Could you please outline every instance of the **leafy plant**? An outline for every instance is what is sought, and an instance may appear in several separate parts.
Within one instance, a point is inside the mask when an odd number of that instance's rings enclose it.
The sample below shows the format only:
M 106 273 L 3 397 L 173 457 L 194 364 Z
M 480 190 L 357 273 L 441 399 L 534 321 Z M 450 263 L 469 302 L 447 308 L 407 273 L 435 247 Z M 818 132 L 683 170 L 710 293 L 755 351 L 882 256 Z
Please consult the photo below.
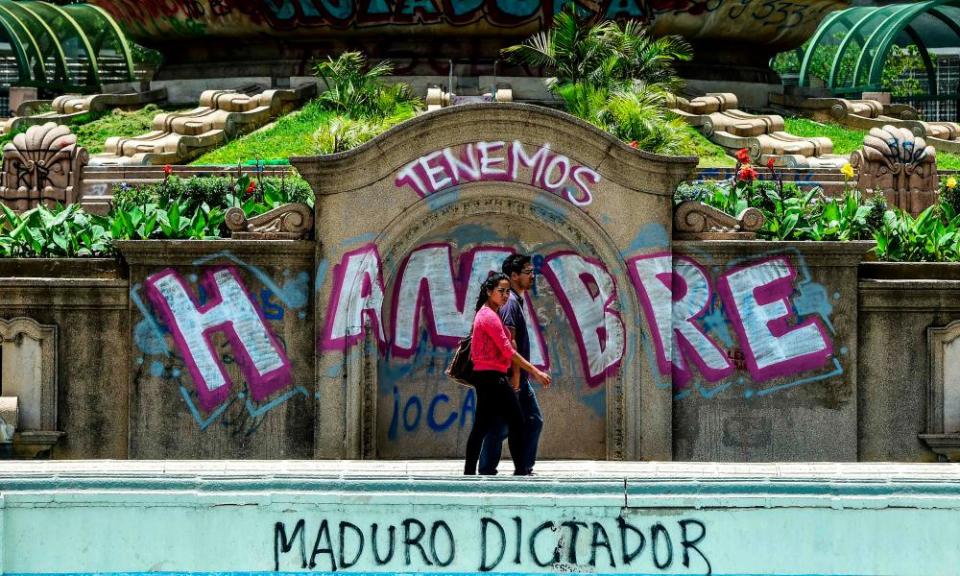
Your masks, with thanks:
M 0 202 L 2 213 L 2 224 L 0 224 L 0 255 L 7 257 L 72 257 L 108 255 L 113 253 L 108 221 L 104 218 L 84 213 L 77 203 L 65 208 L 59 204 L 51 210 L 42 205 L 18 214 Z
M 698 200 L 734 216 L 739 214 L 748 207 L 758 208 L 765 216 L 765 224 L 757 236 L 772 240 L 793 240 L 838 241 L 871 239 L 881 225 L 886 206 L 882 198 L 865 199 L 859 191 L 848 188 L 841 197 L 831 198 L 825 197 L 821 189 L 816 187 L 806 190 L 792 183 L 755 181 L 751 182 L 737 182 L 725 181 L 718 183 L 699 183 L 680 186 L 675 196 L 675 201 Z
M 512 61 L 543 68 L 555 77 L 557 84 L 584 83 L 610 88 L 616 85 L 638 83 L 644 86 L 657 86 L 663 88 L 675 88 L 680 85 L 672 65 L 675 60 L 689 60 L 692 56 L 692 48 L 679 36 L 652 38 L 641 22 L 629 21 L 622 26 L 611 20 L 598 22 L 579 16 L 571 3 L 554 16 L 552 27 L 548 30 L 535 34 L 521 44 L 502 49 L 502 54 Z
M 330 154 L 352 149 L 373 138 L 379 134 L 413 116 L 414 112 L 411 108 L 401 108 L 396 114 L 382 118 L 370 118 L 356 119 L 343 115 L 334 116 L 329 122 L 318 127 L 313 136 L 316 151 L 321 154 Z
M 892 261 L 958 261 L 960 257 L 960 218 L 950 205 L 941 203 L 931 206 L 922 212 L 915 218 L 909 214 L 900 210 L 892 210 L 885 213 L 882 226 L 874 236 L 877 243 L 876 252 L 878 259 Z
M 315 74 L 324 80 L 327 89 L 318 98 L 329 108 L 352 118 L 374 117 L 383 118 L 394 114 L 400 105 L 417 106 L 419 101 L 406 84 L 388 84 L 382 80 L 393 71 L 392 63 L 385 61 L 369 66 L 364 55 L 355 51 L 341 53 L 336 59 L 330 57 L 315 64 Z
M 682 121 L 670 115 L 664 107 L 667 93 L 679 87 L 680 83 L 673 67 L 674 61 L 690 59 L 691 47 L 679 37 L 652 38 L 639 22 L 627 22 L 623 26 L 610 20 L 597 23 L 579 16 L 572 4 L 556 15 L 551 29 L 534 35 L 521 44 L 506 48 L 502 52 L 507 58 L 520 63 L 546 68 L 557 79 L 550 85 L 554 95 L 563 102 L 566 111 L 630 143 L 633 147 L 665 154 L 693 154 L 697 149 L 697 142 Z
M 113 192 L 115 205 L 128 207 L 136 205 L 145 206 L 149 204 L 164 205 L 175 199 L 180 201 L 185 212 L 190 212 L 204 204 L 213 207 L 228 208 L 231 204 L 229 197 L 248 190 L 250 181 L 254 182 L 254 189 L 250 193 L 262 196 L 268 191 L 282 203 L 301 202 L 313 206 L 313 193 L 308 183 L 298 175 L 260 177 L 258 171 L 258 177 L 254 179 L 244 176 L 239 179 L 223 177 L 192 177 L 188 179 L 171 176 L 159 183 L 133 186 L 123 183 L 115 187 Z

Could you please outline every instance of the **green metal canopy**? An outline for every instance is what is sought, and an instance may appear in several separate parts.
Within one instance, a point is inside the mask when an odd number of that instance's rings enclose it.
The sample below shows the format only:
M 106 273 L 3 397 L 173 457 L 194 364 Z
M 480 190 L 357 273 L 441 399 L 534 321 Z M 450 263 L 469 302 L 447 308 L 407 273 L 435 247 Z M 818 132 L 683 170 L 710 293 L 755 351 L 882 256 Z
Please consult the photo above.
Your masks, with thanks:
M 14 85 L 40 87 L 63 91 L 95 91 L 103 82 L 133 80 L 135 76 L 134 62 L 130 44 L 115 21 L 99 7 L 86 4 L 59 6 L 48 2 L 0 0 L 0 64 L 15 62 L 17 73 Z
M 936 70 L 928 52 L 931 47 L 960 46 L 960 0 L 927 0 L 919 2 L 878 6 L 859 6 L 832 13 L 822 23 L 804 50 L 799 73 L 799 86 L 809 86 L 814 61 L 818 56 L 830 59 L 828 77 L 824 79 L 828 87 L 836 94 L 881 90 L 883 67 L 893 44 L 915 44 L 923 61 L 927 76 L 929 95 L 937 95 Z

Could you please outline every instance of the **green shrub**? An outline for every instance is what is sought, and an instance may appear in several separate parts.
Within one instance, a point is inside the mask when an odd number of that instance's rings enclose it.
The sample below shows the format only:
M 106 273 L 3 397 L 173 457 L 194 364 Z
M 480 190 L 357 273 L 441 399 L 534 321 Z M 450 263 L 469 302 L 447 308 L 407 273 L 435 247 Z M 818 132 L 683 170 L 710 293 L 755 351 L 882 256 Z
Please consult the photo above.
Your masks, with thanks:
M 116 188 L 113 206 L 107 216 L 88 215 L 78 203 L 65 207 L 58 205 L 51 209 L 40 206 L 18 215 L 0 202 L 0 257 L 90 257 L 114 255 L 114 240 L 181 239 L 210 239 L 230 236 L 225 224 L 226 209 L 234 206 L 242 208 L 247 217 L 253 217 L 290 202 L 305 202 L 313 206 L 313 194 L 308 184 L 300 177 L 282 178 L 274 177 L 258 179 L 246 174 L 237 180 L 219 177 L 182 179 L 171 177 L 162 183 L 139 186 L 120 185 Z
M 950 205 L 944 203 L 934 205 L 926 209 L 915 218 L 900 210 L 892 210 L 885 213 L 882 226 L 874 236 L 877 242 L 876 253 L 878 259 L 890 261 L 960 261 L 960 218 Z
M 682 38 L 675 36 L 652 38 L 644 26 L 634 20 L 622 24 L 612 21 L 595 22 L 579 16 L 572 5 L 555 15 L 550 29 L 532 36 L 521 44 L 505 48 L 501 53 L 512 61 L 530 66 L 543 67 L 557 79 L 549 87 L 563 103 L 566 111 L 618 137 L 636 148 L 663 154 L 696 154 L 699 145 L 682 121 L 669 114 L 665 108 L 666 94 L 680 88 L 681 83 L 673 67 L 674 61 L 691 59 L 692 49 Z
M 278 177 L 254 177 L 244 176 L 239 179 L 224 177 L 191 177 L 187 179 L 171 176 L 161 183 L 132 186 L 125 183 L 115 186 L 113 191 L 115 205 L 129 205 L 164 204 L 176 199 L 181 202 L 184 208 L 191 211 L 205 203 L 209 206 L 226 208 L 232 205 L 230 199 L 243 193 L 248 196 L 253 195 L 263 198 L 270 197 L 272 204 L 299 202 L 313 206 L 313 193 L 308 183 L 298 175 Z M 247 193 L 251 181 L 255 189 Z
M 939 190 L 939 194 L 940 202 L 949 205 L 955 214 L 960 214 L 960 188 L 957 177 L 950 176 L 941 180 Z
M 314 132 L 313 137 L 315 151 L 319 154 L 330 154 L 345 151 L 356 147 L 394 126 L 412 117 L 415 113 L 413 109 L 408 107 L 400 107 L 398 111 L 390 116 L 382 118 L 366 118 L 356 119 L 343 115 L 337 115 L 331 118 L 329 122 L 322 125 Z

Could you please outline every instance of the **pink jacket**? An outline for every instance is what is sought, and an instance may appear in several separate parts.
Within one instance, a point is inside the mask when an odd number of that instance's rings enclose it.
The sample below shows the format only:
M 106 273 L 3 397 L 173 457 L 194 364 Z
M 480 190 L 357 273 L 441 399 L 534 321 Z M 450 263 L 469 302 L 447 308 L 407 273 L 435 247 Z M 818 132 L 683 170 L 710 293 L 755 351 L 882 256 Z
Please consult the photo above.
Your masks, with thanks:
M 487 306 L 483 306 L 476 314 L 473 325 L 473 333 L 471 345 L 471 358 L 475 371 L 493 371 L 506 373 L 511 365 L 514 352 L 509 334 L 498 314 Z

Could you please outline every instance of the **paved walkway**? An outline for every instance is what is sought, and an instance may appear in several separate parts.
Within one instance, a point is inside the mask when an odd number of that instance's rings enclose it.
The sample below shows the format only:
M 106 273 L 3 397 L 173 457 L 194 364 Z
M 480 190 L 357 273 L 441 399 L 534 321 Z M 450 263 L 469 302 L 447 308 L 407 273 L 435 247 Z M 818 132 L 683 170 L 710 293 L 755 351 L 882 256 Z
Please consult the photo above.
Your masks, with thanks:
M 441 478 L 462 477 L 462 462 L 458 460 L 382 460 L 252 461 L 230 460 L 204 461 L 186 460 L 149 461 L 131 460 L 59 460 L 55 461 L 0 461 L 0 478 L 22 477 L 57 477 L 62 478 L 99 476 L 122 477 L 201 477 L 246 478 L 256 477 L 375 478 Z M 960 482 L 960 463 L 715 463 L 659 462 L 559 461 L 545 461 L 537 463 L 536 476 L 517 480 L 526 481 L 623 479 L 633 481 L 683 480 L 696 481 L 718 480 L 849 481 Z M 498 480 L 509 477 L 510 463 L 504 463 Z M 474 477 L 473 480 L 492 480 L 492 477 Z

